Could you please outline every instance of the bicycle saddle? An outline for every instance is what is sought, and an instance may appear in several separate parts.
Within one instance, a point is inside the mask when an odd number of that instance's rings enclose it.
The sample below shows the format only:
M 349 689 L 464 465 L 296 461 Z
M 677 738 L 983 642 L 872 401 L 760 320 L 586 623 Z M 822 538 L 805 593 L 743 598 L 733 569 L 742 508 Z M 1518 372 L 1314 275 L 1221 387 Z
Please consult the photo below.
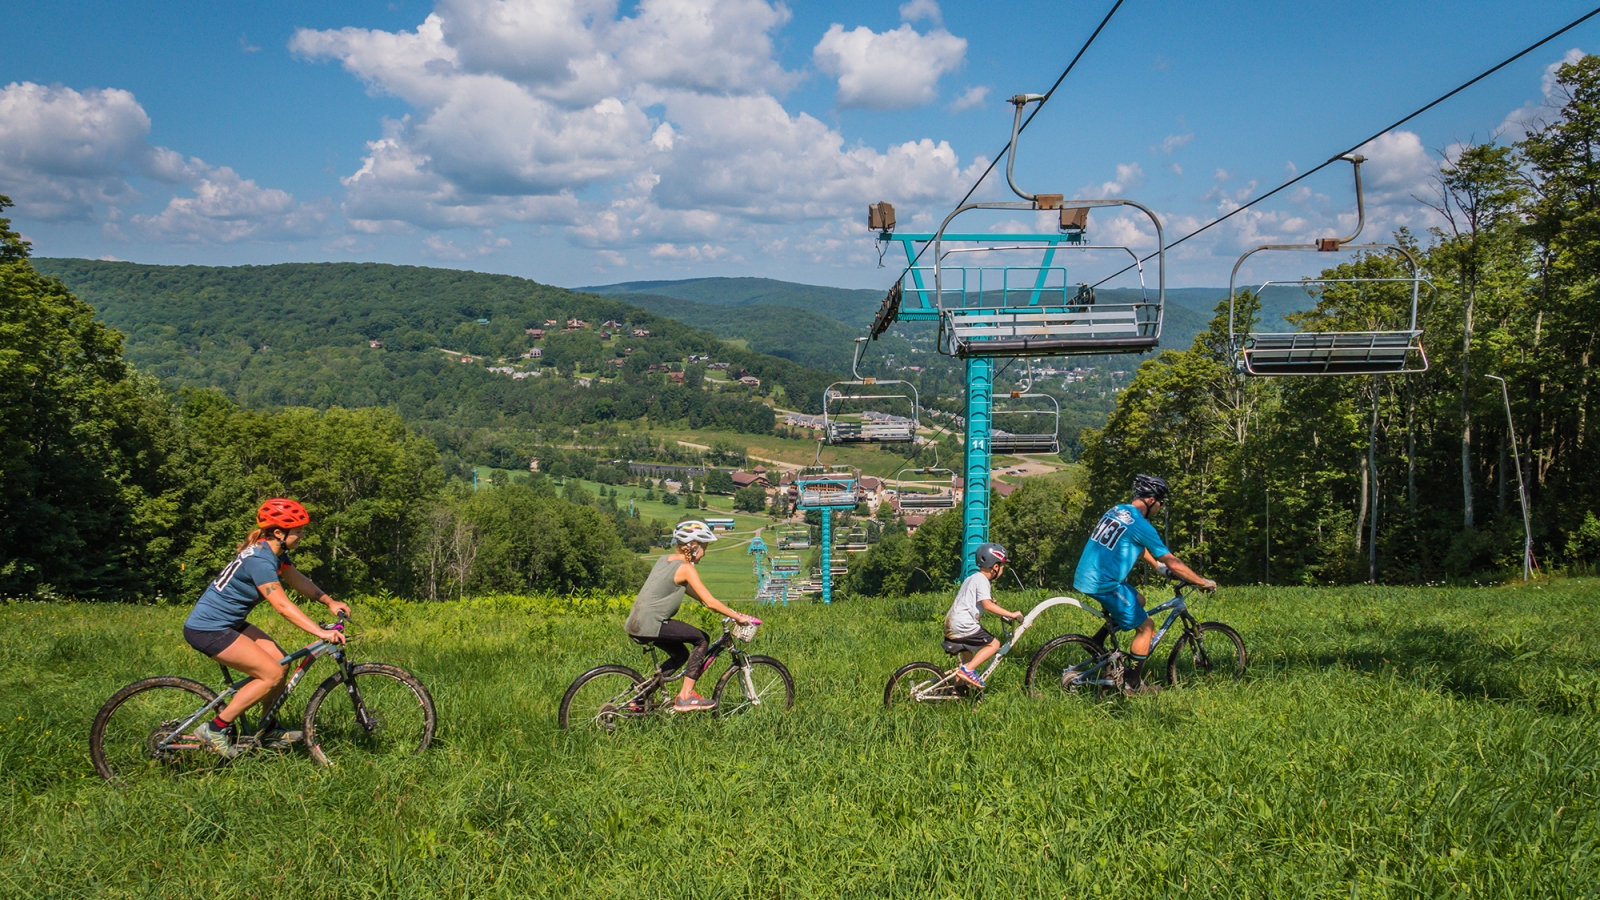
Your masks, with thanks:
M 943 651 L 950 655 L 958 655 L 963 652 L 967 652 L 973 650 L 974 648 L 947 640 L 942 641 Z

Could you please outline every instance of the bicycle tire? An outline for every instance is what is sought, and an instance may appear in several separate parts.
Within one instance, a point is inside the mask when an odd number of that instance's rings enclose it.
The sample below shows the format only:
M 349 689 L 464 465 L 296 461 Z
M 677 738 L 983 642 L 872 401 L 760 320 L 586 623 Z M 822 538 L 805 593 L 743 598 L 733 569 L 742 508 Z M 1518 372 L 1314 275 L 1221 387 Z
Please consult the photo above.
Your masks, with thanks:
M 195 741 L 157 752 L 155 745 L 170 734 L 170 729 L 216 699 L 217 693 L 202 683 L 176 676 L 158 676 L 134 682 L 117 691 L 96 713 L 90 732 L 90 757 L 97 774 L 108 782 L 122 784 L 139 775 L 180 775 L 188 771 L 214 768 L 222 759 Z M 119 711 L 125 712 L 117 722 L 128 721 L 128 728 L 112 722 Z
M 909 702 L 922 702 L 912 694 L 914 690 L 930 683 L 944 678 L 946 671 L 929 662 L 914 662 L 905 665 L 898 669 L 891 675 L 884 692 L 884 707 L 889 708 Z M 917 680 L 912 676 L 919 672 L 923 674 L 924 680 Z M 951 699 L 957 696 L 952 688 Z
M 1198 625 L 1194 634 L 1185 633 L 1174 646 L 1167 665 L 1167 687 L 1172 688 L 1185 684 L 1210 682 L 1237 681 L 1244 676 L 1248 663 L 1248 655 L 1244 642 L 1238 633 L 1229 626 L 1219 622 L 1205 622 Z M 1198 643 L 1194 638 L 1195 633 L 1200 637 Z M 1207 639 L 1214 635 L 1217 639 Z
M 628 697 L 630 691 L 635 693 L 645 680 L 638 672 L 626 666 L 610 664 L 596 667 L 580 675 L 569 687 L 561 700 L 558 713 L 558 726 L 565 731 L 572 723 L 572 711 L 577 702 L 579 716 L 578 724 L 609 732 L 614 730 L 620 720 L 630 717 L 629 712 L 618 710 L 618 701 L 626 703 L 635 698 Z M 605 679 L 606 686 L 596 693 L 592 702 L 587 695 L 581 704 L 576 701 L 584 687 Z M 614 688 L 609 685 L 618 678 L 626 679 L 626 687 L 619 685 Z M 642 713 L 649 713 L 649 698 L 643 698 Z M 592 705 L 595 710 L 591 713 L 588 708 Z
M 425 751 L 431 743 L 437 726 L 436 710 L 430 693 L 415 675 L 396 666 L 380 663 L 361 663 L 350 668 L 356 693 L 346 690 L 351 703 L 323 705 L 335 689 L 345 685 L 345 671 L 337 672 L 323 681 L 307 701 L 303 723 L 305 745 L 312 758 L 322 765 L 332 765 L 332 758 L 357 749 L 375 755 L 402 754 L 409 757 Z M 361 698 L 361 713 L 356 708 L 355 695 Z
M 1068 674 L 1073 670 L 1082 668 L 1105 657 L 1107 652 L 1103 645 L 1088 636 L 1077 634 L 1069 634 L 1056 637 L 1045 643 L 1030 660 L 1025 677 L 1025 690 L 1030 696 L 1043 697 L 1052 694 L 1051 687 L 1066 695 L 1079 694 L 1095 697 L 1101 696 L 1109 690 L 1106 686 L 1083 681 Z
M 714 688 L 713 698 L 717 704 L 715 713 L 719 717 L 727 717 L 743 713 L 747 715 L 761 708 L 776 709 L 777 690 L 781 687 L 783 694 L 782 712 L 791 710 L 796 696 L 792 675 L 782 663 L 771 657 L 760 655 L 750 655 L 745 658 L 752 670 L 750 677 L 756 693 L 753 703 L 742 676 L 744 669 L 736 664 L 731 665 L 720 677 Z

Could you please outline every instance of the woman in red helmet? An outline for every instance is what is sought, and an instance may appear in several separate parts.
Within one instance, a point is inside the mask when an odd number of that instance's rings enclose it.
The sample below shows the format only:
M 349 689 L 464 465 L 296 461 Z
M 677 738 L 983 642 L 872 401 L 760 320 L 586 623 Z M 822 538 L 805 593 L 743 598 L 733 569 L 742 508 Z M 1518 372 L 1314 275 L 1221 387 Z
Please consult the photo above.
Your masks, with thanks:
M 295 605 L 284 591 L 285 584 L 299 594 L 324 602 L 332 613 L 348 615 L 349 606 L 335 600 L 294 567 L 289 557 L 310 518 L 304 507 L 295 501 L 279 498 L 266 501 L 257 512 L 257 527 L 240 546 L 236 557 L 202 593 L 185 623 L 183 636 L 192 647 L 234 670 L 253 676 L 211 722 L 201 725 L 194 733 L 212 750 L 228 758 L 238 753 L 232 742 L 232 723 L 238 716 L 263 699 L 269 707 L 283 689 L 286 669 L 278 663 L 286 654 L 278 644 L 262 630 L 246 621 L 249 612 L 264 599 L 287 620 L 319 639 L 343 643 L 342 632 L 322 628 Z M 258 737 L 263 746 L 297 741 L 299 734 L 278 729 L 273 722 L 263 722 Z

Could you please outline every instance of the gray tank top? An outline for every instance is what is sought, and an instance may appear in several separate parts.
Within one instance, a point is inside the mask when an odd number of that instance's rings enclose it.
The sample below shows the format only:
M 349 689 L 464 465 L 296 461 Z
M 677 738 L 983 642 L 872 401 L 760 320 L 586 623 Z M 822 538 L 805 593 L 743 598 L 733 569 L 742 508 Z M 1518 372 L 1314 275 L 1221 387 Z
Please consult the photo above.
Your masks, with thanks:
M 655 563 L 646 581 L 640 590 L 625 624 L 625 631 L 631 636 L 643 638 L 654 638 L 659 636 L 661 625 L 676 614 L 684 599 L 687 588 L 674 582 L 678 567 L 687 564 L 668 553 Z

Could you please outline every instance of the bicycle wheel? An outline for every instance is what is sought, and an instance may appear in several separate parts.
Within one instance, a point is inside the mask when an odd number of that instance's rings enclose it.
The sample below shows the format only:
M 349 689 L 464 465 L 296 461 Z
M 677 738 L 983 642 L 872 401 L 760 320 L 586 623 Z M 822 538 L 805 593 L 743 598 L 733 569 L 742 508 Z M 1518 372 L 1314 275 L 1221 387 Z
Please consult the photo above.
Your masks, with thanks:
M 560 703 L 558 717 L 559 728 L 566 729 L 573 726 L 611 732 L 624 720 L 648 715 L 652 705 L 649 697 L 641 696 L 640 689 L 646 680 L 637 671 L 623 665 L 602 665 L 580 675 L 567 690 Z
M 356 751 L 383 756 L 411 756 L 428 748 L 436 727 L 436 712 L 430 693 L 414 675 L 399 667 L 380 663 L 362 663 L 350 668 L 351 682 L 341 670 L 322 682 L 307 702 L 304 718 L 304 741 L 311 756 L 322 765 L 331 765 L 333 759 Z
M 748 716 L 758 712 L 782 712 L 792 708 L 795 692 L 792 676 L 782 663 L 773 658 L 759 655 L 751 655 L 745 658 L 749 667 L 747 682 L 744 668 L 735 663 L 722 674 L 715 687 L 712 698 L 717 702 L 716 713 L 720 718 L 739 714 Z
M 107 781 L 126 784 L 147 776 L 177 776 L 214 768 L 221 760 L 192 736 L 193 727 L 214 717 L 214 710 L 196 718 L 178 739 L 170 740 L 174 730 L 218 697 L 214 691 L 199 682 L 175 676 L 161 676 L 138 681 L 119 690 L 102 707 L 93 720 L 90 738 L 90 755 L 96 772 Z
M 964 693 L 959 692 L 954 678 L 934 689 L 945 677 L 945 671 L 928 662 L 914 662 L 903 666 L 891 675 L 884 693 L 884 707 L 935 700 L 958 700 Z
M 1025 689 L 1028 694 L 1038 697 L 1061 694 L 1097 697 L 1112 689 L 1108 675 L 1101 663 L 1107 651 L 1091 638 L 1076 633 L 1055 637 L 1041 647 L 1030 660 L 1025 677 Z
M 1215 621 L 1198 624 L 1195 632 L 1185 633 L 1176 644 L 1169 658 L 1167 668 L 1168 687 L 1209 682 L 1221 683 L 1240 679 L 1245 673 L 1247 665 L 1247 652 L 1242 638 L 1229 626 Z

